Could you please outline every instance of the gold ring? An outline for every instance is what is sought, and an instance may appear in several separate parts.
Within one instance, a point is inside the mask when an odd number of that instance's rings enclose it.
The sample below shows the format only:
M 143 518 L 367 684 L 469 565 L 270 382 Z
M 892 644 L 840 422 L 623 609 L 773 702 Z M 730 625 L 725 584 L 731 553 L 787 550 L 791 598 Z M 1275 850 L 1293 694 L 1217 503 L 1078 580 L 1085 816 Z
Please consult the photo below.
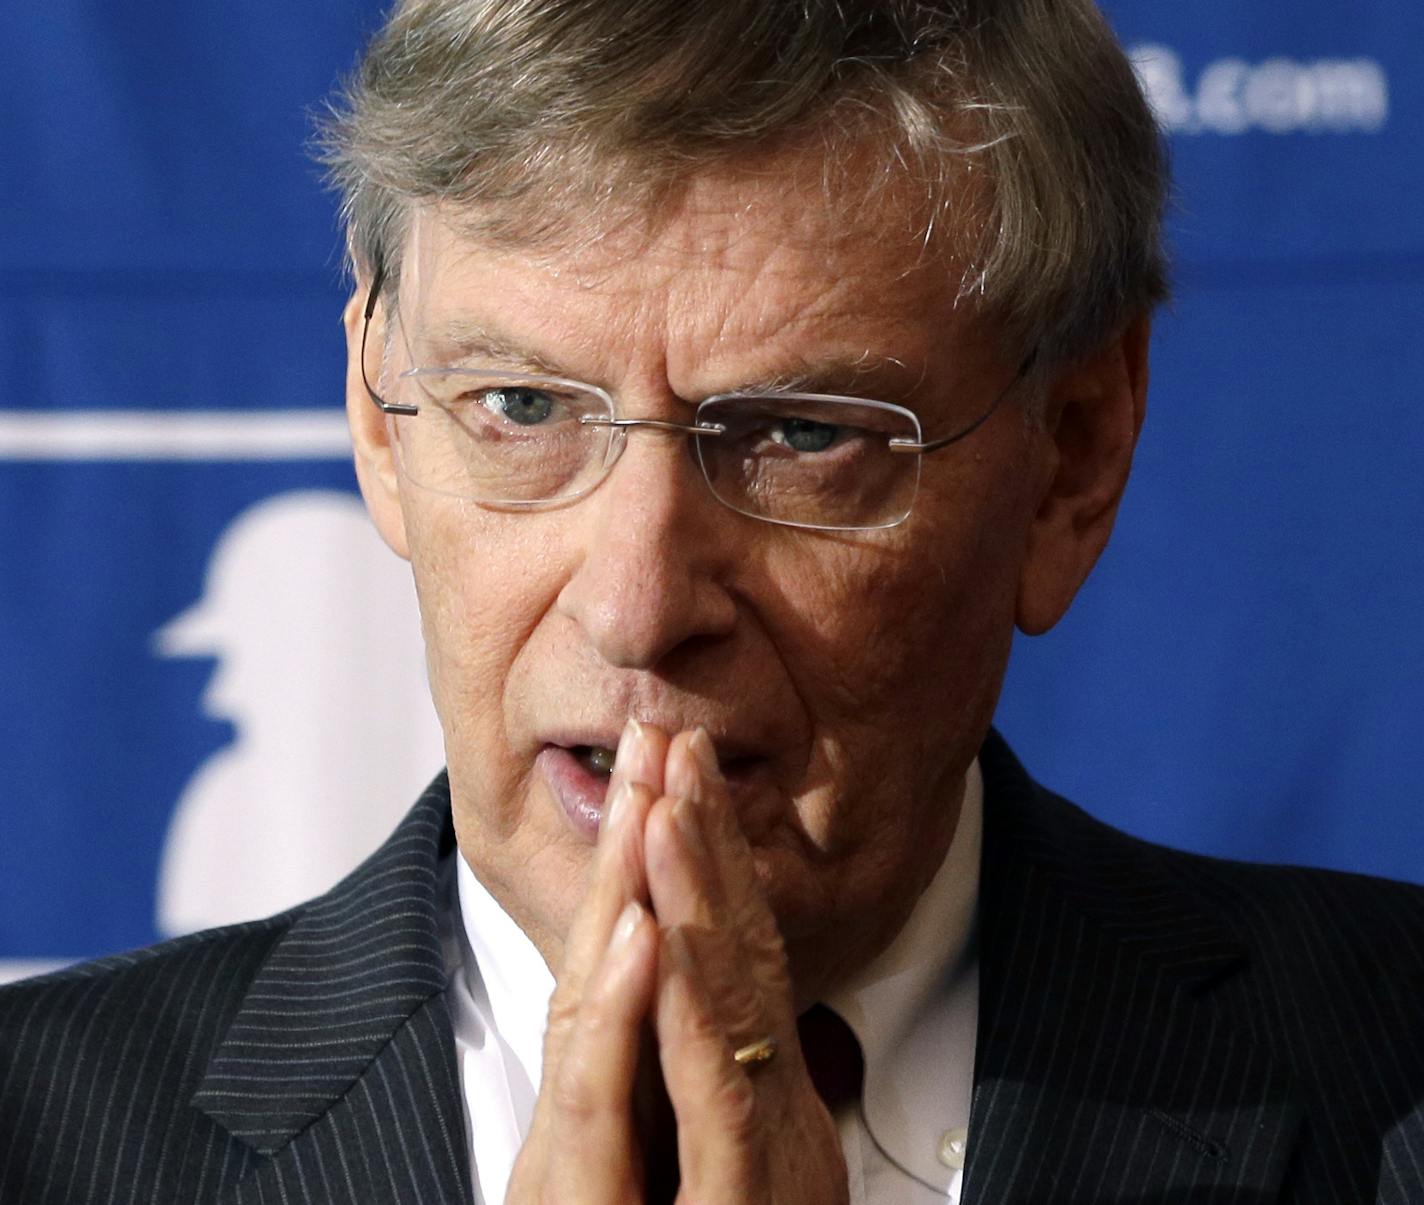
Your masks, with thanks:
M 741 1066 L 753 1066 L 769 1062 L 777 1055 L 778 1043 L 773 1036 L 768 1035 L 739 1048 L 733 1054 L 734 1061 Z

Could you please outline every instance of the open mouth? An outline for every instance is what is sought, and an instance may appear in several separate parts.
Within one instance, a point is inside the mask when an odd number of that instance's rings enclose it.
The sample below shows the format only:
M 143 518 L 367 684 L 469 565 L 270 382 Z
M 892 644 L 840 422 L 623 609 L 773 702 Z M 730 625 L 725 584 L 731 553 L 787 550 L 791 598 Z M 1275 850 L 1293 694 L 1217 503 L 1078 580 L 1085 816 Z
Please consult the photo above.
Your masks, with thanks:
M 577 833 L 589 841 L 595 841 L 599 830 L 615 755 L 614 750 L 603 746 L 583 745 L 563 745 L 550 743 L 544 746 L 536 761 L 560 808 Z
M 610 776 L 614 766 L 616 751 L 602 746 L 577 745 L 571 748 L 570 753 L 576 762 L 591 775 L 605 779 Z

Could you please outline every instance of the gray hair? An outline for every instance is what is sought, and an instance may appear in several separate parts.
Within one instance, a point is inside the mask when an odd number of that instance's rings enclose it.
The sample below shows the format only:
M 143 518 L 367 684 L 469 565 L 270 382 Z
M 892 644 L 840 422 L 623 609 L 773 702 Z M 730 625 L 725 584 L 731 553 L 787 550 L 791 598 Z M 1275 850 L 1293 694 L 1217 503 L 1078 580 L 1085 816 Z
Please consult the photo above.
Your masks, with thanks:
M 482 235 L 530 242 L 609 209 L 656 211 L 658 201 L 695 173 L 781 147 L 819 139 L 829 198 L 853 194 L 867 205 L 887 189 L 914 190 L 918 236 L 928 241 L 938 225 L 952 230 L 961 294 L 1019 352 L 1037 347 L 1041 365 L 1084 355 L 1167 295 L 1160 226 L 1168 176 L 1159 134 L 1131 67 L 1092 0 L 400 0 L 321 129 L 318 145 L 342 198 L 352 267 L 362 277 L 381 267 L 394 282 L 412 205 L 442 202 L 482 218 Z

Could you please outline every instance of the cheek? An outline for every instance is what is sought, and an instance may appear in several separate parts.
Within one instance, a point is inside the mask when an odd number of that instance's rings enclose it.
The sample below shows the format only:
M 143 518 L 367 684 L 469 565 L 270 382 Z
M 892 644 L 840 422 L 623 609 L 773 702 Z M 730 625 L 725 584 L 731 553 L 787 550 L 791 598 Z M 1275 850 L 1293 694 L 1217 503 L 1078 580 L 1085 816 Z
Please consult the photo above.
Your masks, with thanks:
M 453 755 L 476 735 L 489 733 L 500 725 L 503 684 L 554 588 L 547 581 L 547 566 L 537 550 L 528 548 L 515 522 L 522 516 L 504 516 L 459 503 L 438 499 L 407 507 L 406 516 L 432 692 Z M 480 752 L 488 756 L 496 751 L 489 746 Z
M 785 583 L 775 606 L 772 636 L 816 734 L 796 812 L 813 844 L 842 861 L 841 876 L 875 884 L 881 869 L 893 871 L 906 855 L 907 833 L 934 834 L 946 792 L 968 766 L 991 719 L 1011 643 L 1019 555 L 1012 514 L 967 514 L 962 522 L 947 521 L 933 512 L 863 544 L 814 539 L 778 545 L 763 567 L 768 580 Z
M 918 729 L 936 730 L 935 713 L 916 710 L 924 700 L 965 700 L 975 681 L 1000 669 L 1011 636 L 1016 561 L 992 540 L 929 540 L 913 538 L 887 548 L 818 550 L 782 568 L 781 580 L 796 582 L 795 605 L 788 607 L 782 641 L 787 664 L 803 697 L 822 720 L 836 719 L 837 725 L 889 730 L 907 735 Z

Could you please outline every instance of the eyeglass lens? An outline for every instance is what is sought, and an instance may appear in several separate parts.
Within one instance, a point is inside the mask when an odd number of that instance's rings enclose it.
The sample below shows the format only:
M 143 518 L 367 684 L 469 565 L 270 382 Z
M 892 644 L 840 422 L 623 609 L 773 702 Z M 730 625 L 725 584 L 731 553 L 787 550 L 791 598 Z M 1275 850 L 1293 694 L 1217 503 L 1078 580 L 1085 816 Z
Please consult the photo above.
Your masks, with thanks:
M 582 419 L 610 420 L 615 415 L 610 397 L 590 387 L 550 378 L 527 378 L 471 370 L 421 369 L 405 373 L 397 384 L 402 401 L 418 406 L 418 414 L 395 418 L 397 446 L 405 476 L 427 489 L 492 506 L 524 507 L 570 500 L 590 491 L 603 479 L 622 449 L 625 431 Z M 919 424 L 907 411 L 848 400 L 731 395 L 703 401 L 696 413 L 695 425 L 721 429 L 715 434 L 692 436 L 704 476 L 717 499 L 737 512 L 779 523 L 828 529 L 863 529 L 894 525 L 908 514 L 917 489 L 920 457 L 892 452 L 890 439 L 919 440 Z

